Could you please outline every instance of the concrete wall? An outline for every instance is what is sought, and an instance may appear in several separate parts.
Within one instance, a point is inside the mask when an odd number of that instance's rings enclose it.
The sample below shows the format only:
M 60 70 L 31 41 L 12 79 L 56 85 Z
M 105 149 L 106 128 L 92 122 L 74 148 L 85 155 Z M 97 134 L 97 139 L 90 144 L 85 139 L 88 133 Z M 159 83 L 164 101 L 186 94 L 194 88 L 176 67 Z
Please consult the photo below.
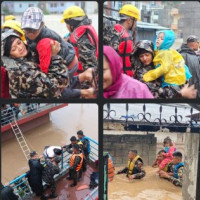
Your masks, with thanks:
M 109 134 L 104 134 L 103 143 L 104 151 L 105 151 L 109 152 L 114 159 L 115 166 L 119 166 L 126 165 L 127 163 L 128 155 L 128 151 L 131 150 L 135 149 L 139 152 L 138 153 L 142 158 L 144 162 L 144 165 L 151 165 L 153 160 L 155 159 L 156 153 L 157 144 L 157 140 L 154 135 L 155 134 L 144 135 L 124 134 L 119 135 Z
M 185 147 L 185 163 L 184 172 L 183 190 L 183 200 L 194 200 L 198 198 L 196 198 L 197 190 L 199 187 L 197 184 L 198 163 L 198 157 L 200 141 L 200 135 L 198 134 L 192 134 L 188 133 L 186 134 Z

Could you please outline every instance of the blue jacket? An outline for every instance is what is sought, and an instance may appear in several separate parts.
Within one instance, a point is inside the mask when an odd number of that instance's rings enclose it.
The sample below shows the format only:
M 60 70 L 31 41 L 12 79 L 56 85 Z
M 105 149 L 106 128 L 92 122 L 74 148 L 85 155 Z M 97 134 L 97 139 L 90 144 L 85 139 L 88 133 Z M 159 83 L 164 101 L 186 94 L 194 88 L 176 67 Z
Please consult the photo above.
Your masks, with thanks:
M 175 165 L 174 170 L 174 178 L 178 179 L 178 169 L 183 166 L 185 165 L 183 164 L 185 163 L 181 162 L 180 163 Z
M 84 137 L 80 139 L 82 143 L 84 140 L 88 140 L 87 152 L 89 155 L 90 151 L 90 142 L 88 137 L 86 136 L 84 136 Z

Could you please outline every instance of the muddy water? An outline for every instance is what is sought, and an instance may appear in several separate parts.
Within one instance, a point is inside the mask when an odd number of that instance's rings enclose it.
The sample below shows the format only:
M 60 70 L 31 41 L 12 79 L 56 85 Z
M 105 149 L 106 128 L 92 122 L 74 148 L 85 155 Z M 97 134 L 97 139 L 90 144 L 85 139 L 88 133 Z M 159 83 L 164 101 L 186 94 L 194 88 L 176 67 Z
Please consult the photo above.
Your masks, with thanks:
M 129 181 L 125 176 L 125 174 L 115 175 L 114 179 L 113 181 L 108 183 L 108 199 L 111 200 L 148 200 L 152 199 L 155 200 L 182 200 L 182 195 L 181 188 L 175 186 L 170 182 L 166 180 L 160 178 L 156 175 L 156 171 L 157 169 L 147 166 L 146 168 L 145 166 L 146 176 L 142 179 L 135 180 Z M 120 169 L 124 168 L 122 167 L 116 167 L 116 172 Z
M 51 121 L 39 127 L 25 133 L 24 135 L 31 150 L 36 150 L 40 154 L 42 154 L 44 146 L 49 145 L 58 145 L 69 144 L 69 140 L 71 136 L 75 135 L 78 130 L 82 129 L 86 135 L 90 137 L 96 141 L 98 141 L 98 108 L 96 104 L 70 104 L 65 107 L 55 111 L 50 114 Z M 1 152 L 2 158 L 2 179 L 3 183 L 11 180 L 17 176 L 27 171 L 28 167 L 27 162 L 15 138 L 2 143 L 2 148 Z

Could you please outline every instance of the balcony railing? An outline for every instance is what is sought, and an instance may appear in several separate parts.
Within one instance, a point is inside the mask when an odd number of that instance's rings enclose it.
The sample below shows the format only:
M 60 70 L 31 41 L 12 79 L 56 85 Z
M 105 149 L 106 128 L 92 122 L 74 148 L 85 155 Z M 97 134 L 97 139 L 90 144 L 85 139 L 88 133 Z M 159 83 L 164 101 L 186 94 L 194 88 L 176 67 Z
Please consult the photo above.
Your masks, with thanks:
M 27 173 L 24 173 L 10 182 L 9 184 L 12 188 L 13 187 L 15 194 L 18 195 L 20 200 L 24 200 L 31 199 L 31 198 L 33 195 L 33 193 L 30 186 L 28 182 Z M 68 152 L 64 151 L 63 152 L 61 156 L 61 161 L 59 164 L 59 168 L 61 169 L 59 174 L 54 176 L 55 180 L 56 180 L 62 177 L 67 171 L 69 167 L 70 154 Z M 98 143 L 92 139 L 90 138 L 89 138 L 91 150 L 90 155 L 90 160 L 94 162 L 96 160 L 98 160 Z M 97 187 L 84 199 L 86 200 L 90 200 L 95 199 L 98 195 L 98 187 Z M 42 163 L 45 164 L 45 163 L 46 162 Z

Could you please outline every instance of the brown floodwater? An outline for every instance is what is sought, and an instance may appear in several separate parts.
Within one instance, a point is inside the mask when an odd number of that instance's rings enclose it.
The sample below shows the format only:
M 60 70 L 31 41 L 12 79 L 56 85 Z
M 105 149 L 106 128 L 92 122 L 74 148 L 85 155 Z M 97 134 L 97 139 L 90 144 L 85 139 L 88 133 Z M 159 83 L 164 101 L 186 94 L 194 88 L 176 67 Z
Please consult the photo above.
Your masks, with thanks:
M 159 178 L 159 177 L 156 173 L 157 169 L 149 166 L 144 167 L 144 168 L 146 172 L 146 176 L 142 179 L 135 180 L 129 181 L 124 174 L 115 175 L 115 176 L 113 181 L 108 183 L 108 200 L 122 200 L 120 199 L 127 200 L 182 200 L 182 191 L 180 187 L 176 187 L 170 182 L 164 179 Z M 116 172 L 121 169 L 124 167 L 116 167 Z
M 31 150 L 37 150 L 38 154 L 42 154 L 44 146 L 57 145 L 70 144 L 70 136 L 76 136 L 76 132 L 81 129 L 86 135 L 98 142 L 98 106 L 95 104 L 70 104 L 65 107 L 50 113 L 50 122 L 44 124 L 25 133 L 24 135 Z M 8 182 L 25 172 L 29 170 L 27 162 L 15 138 L 9 140 L 2 143 L 1 152 L 2 165 L 1 166 L 2 183 Z

